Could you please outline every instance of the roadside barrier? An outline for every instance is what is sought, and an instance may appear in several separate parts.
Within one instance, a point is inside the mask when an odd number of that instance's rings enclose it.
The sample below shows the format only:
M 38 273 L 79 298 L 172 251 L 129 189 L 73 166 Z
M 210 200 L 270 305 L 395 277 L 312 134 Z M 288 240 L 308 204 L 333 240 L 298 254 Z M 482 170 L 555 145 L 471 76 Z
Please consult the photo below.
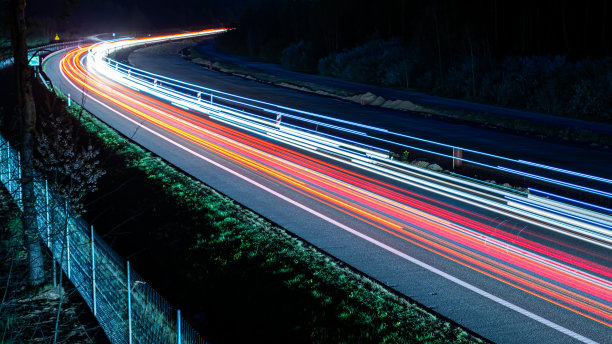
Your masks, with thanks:
M 68 210 L 67 203 L 50 190 L 46 181 L 36 174 L 35 179 L 36 209 L 38 229 L 43 243 L 49 248 L 55 261 L 76 288 L 91 310 L 112 343 L 143 343 L 202 344 L 207 343 L 181 316 L 180 310 L 174 308 L 131 268 L 129 262 L 123 259 L 94 232 L 94 228 Z M 0 180 L 20 209 L 23 209 L 21 183 L 20 154 L 10 146 L 9 142 L 0 135 Z

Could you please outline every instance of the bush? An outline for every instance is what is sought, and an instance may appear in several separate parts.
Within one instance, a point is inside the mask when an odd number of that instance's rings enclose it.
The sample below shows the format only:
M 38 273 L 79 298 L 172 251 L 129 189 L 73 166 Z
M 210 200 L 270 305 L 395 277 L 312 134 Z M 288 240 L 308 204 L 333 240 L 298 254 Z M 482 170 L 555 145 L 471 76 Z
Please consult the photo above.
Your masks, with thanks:
M 318 69 L 321 74 L 345 79 L 358 82 L 384 85 L 387 86 L 402 86 L 407 84 L 407 78 L 415 60 L 410 52 L 396 39 L 387 41 L 376 40 L 361 46 L 325 57 L 319 60 L 318 65 Z
M 437 61 L 430 56 L 422 55 L 419 50 L 406 47 L 401 41 L 394 39 L 389 41 L 375 40 L 360 46 L 321 58 L 318 63 L 318 70 L 321 74 L 358 82 L 396 87 L 413 85 L 419 90 L 439 95 L 525 110 L 590 120 L 609 121 L 611 117 L 612 99 L 612 57 L 595 60 L 589 58 L 576 62 L 568 61 L 565 56 L 527 56 L 509 57 L 499 60 L 481 56 L 472 57 L 467 53 L 454 55 L 450 63 L 443 67 L 441 79 Z M 297 56 L 300 49 L 298 44 L 286 49 L 287 58 Z
M 281 60 L 282 66 L 288 69 L 297 71 L 308 72 L 316 72 L 316 59 L 314 55 L 315 53 L 311 42 L 300 41 L 300 42 L 291 44 L 282 51 Z

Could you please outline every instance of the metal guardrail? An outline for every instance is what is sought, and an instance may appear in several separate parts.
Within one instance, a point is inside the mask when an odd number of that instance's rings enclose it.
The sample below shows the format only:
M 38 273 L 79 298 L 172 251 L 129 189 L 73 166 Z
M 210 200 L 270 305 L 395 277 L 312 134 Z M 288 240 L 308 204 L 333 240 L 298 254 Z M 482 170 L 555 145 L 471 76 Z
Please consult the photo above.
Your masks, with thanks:
M 52 43 L 28 49 L 28 58 L 41 51 L 45 51 L 49 52 L 51 51 L 55 51 L 67 48 L 74 47 L 87 42 L 86 40 L 74 40 L 76 41 L 71 41 Z M 13 57 L 8 57 L 0 60 L 0 69 L 5 68 L 13 64 Z
M 38 229 L 42 239 L 65 274 L 76 288 L 91 310 L 112 343 L 178 343 L 201 344 L 208 343 L 180 316 L 180 310 L 175 309 L 131 268 L 129 264 L 109 247 L 82 218 L 73 215 L 66 207 L 66 203 L 49 189 L 46 181 L 36 174 L 35 179 L 35 189 Z M 23 209 L 21 194 L 21 173 L 19 153 L 12 148 L 7 140 L 0 136 L 0 179 L 19 207 Z
M 270 103 L 188 83 L 132 67 L 107 57 L 108 53 L 147 42 L 147 38 L 133 40 L 127 39 L 101 43 L 91 47 L 86 58 L 88 68 L 126 87 L 162 100 L 216 122 L 220 122 L 260 136 L 310 151 L 397 179 L 435 189 L 469 201 L 491 205 L 498 209 L 546 223 L 546 228 L 608 248 L 612 245 L 612 179 L 572 171 L 519 159 L 515 159 L 420 138 L 399 132 Z M 465 165 L 451 174 L 436 173 L 411 166 L 407 162 L 395 159 L 396 153 L 407 149 L 453 165 Z M 459 174 L 468 167 L 468 172 L 480 174 L 484 171 L 494 171 L 495 175 L 527 185 L 528 189 L 517 190 Z M 573 197 L 577 194 L 581 199 L 566 197 L 569 192 Z M 159 42 L 163 37 L 153 38 Z M 444 185 L 454 185 L 450 189 Z
M 132 41 L 126 40 L 109 42 L 116 45 L 106 49 L 103 43 L 90 48 L 91 67 L 104 70 L 104 74 L 136 90 L 148 93 L 182 107 L 202 113 L 211 117 L 274 139 L 293 136 L 295 145 L 307 146 L 317 151 L 339 152 L 348 156 L 401 167 L 406 165 L 393 156 L 406 150 L 436 157 L 453 165 L 469 165 L 500 175 L 512 176 L 515 180 L 527 180 L 528 192 L 596 211 L 612 214 L 612 179 L 605 178 L 520 159 L 515 159 L 458 146 L 451 145 L 417 137 L 404 133 L 324 115 L 249 98 L 181 81 L 132 67 L 107 57 L 107 52 L 121 49 L 121 45 L 132 46 L 143 43 L 144 39 Z M 581 199 L 575 199 L 553 193 L 560 189 L 570 190 Z

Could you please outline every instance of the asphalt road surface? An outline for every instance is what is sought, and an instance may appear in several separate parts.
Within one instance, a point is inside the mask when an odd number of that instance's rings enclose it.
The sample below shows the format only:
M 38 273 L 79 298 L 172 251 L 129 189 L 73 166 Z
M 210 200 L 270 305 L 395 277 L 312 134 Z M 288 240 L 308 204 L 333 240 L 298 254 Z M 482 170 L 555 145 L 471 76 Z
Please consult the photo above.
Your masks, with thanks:
M 416 185 L 407 184 L 344 164 L 303 152 L 290 152 L 287 147 L 223 127 L 213 121 L 155 101 L 114 84 L 102 76 L 81 77 L 66 78 L 60 70 L 60 55 L 54 55 L 45 64 L 46 72 L 56 86 L 105 122 L 183 170 L 316 246 L 395 290 L 495 342 L 532 343 L 608 342 L 612 338 L 611 263 L 609 249 L 547 230 L 532 222 Z M 595 170 L 605 175 L 610 168 L 608 159 L 598 150 L 584 147 L 566 146 L 510 136 L 443 122 L 431 121 L 407 114 L 358 106 L 327 98 L 264 85 L 209 71 L 183 60 L 174 54 L 176 44 L 165 50 L 158 47 L 138 51 L 129 58 L 137 67 L 183 80 L 256 98 L 387 127 L 395 127 L 400 123 L 415 136 L 431 135 L 441 141 L 450 140 L 472 147 L 495 147 L 495 153 L 539 161 L 546 159 L 551 164 L 566 168 Z M 78 57 L 73 56 L 75 67 L 65 67 L 78 69 Z M 125 110 L 139 108 L 138 114 Z M 195 123 L 185 128 L 187 119 Z M 165 120 L 165 127 L 155 124 Z
M 477 103 L 456 99 L 433 96 L 419 92 L 386 88 L 373 85 L 363 84 L 325 76 L 302 73 L 287 70 L 276 64 L 254 61 L 242 56 L 220 52 L 214 48 L 214 37 L 205 40 L 196 47 L 197 51 L 208 56 L 214 61 L 222 61 L 230 63 L 290 79 L 299 80 L 341 89 L 352 90 L 362 93 L 371 92 L 376 95 L 392 100 L 398 99 L 407 100 L 417 104 L 442 108 L 455 109 L 492 114 L 498 116 L 526 120 L 537 123 L 588 130 L 598 133 L 604 133 L 612 136 L 612 125 L 556 116 L 547 114 L 537 113 Z

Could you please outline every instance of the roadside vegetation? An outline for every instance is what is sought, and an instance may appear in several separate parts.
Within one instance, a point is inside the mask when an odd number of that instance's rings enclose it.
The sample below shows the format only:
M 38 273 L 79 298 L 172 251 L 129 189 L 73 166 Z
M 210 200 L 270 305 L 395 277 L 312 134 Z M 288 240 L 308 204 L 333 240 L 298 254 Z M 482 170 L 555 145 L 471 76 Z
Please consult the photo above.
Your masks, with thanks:
M 56 339 L 63 343 L 108 343 L 108 340 L 86 304 L 70 281 L 54 276 L 51 254 L 45 245 L 41 245 L 41 255 L 43 274 L 40 284 L 32 286 L 29 268 L 29 258 L 21 212 L 4 186 L 0 185 L 0 343 L 53 343 Z M 73 165 L 83 161 L 83 145 L 72 139 L 79 134 L 63 121 L 68 118 L 76 119 L 65 111 L 65 103 L 56 98 L 41 85 L 35 82 L 33 86 L 33 93 L 36 98 L 38 134 L 44 125 L 58 124 L 62 127 L 47 128 L 45 135 L 37 135 L 38 142 L 57 143 L 50 145 L 39 145 L 36 154 L 35 163 L 55 176 L 48 185 L 58 192 L 70 192 L 71 204 L 78 206 L 78 197 L 84 189 L 78 185 L 84 186 L 79 179 L 85 175 L 73 170 L 82 166 Z M 0 93 L 8 95 L 0 100 L 0 130 L 5 138 L 10 139 L 14 148 L 19 147 L 20 119 L 16 110 L 15 84 L 7 82 L 0 85 Z M 14 77 L 13 67 L 0 69 L 0 78 L 7 81 Z M 72 170 L 59 167 L 69 159 Z M 8 159 L 3 146 L 0 159 Z M 47 160 L 40 159 L 45 155 L 55 157 Z M 65 188 L 68 183 L 71 187 Z
M 77 292 L 75 287 L 65 278 L 61 287 L 53 285 L 51 275 L 47 273 L 46 283 L 36 287 L 29 287 L 27 254 L 23 246 L 23 231 L 19 210 L 4 187 L 0 185 L 0 253 L 0 295 L 2 295 L 0 306 L 0 343 L 52 343 L 55 333 L 62 343 L 109 343 L 86 304 Z M 52 271 L 50 259 L 46 259 L 46 272 Z M 61 317 L 57 319 L 57 313 L 61 302 Z M 60 294 L 64 295 L 60 301 Z
M 220 50 L 267 62 L 279 63 L 287 69 L 324 75 L 374 85 L 417 91 L 435 95 L 534 112 L 605 123 L 612 122 L 612 49 L 605 5 L 587 6 L 564 0 L 555 3 L 519 4 L 502 3 L 402 1 L 379 3 L 373 2 L 356 5 L 346 1 L 288 2 L 274 1 L 252 4 L 246 8 L 231 31 L 217 38 L 216 47 Z M 611 138 L 588 132 L 537 123 L 527 120 L 501 119 L 496 115 L 437 109 L 419 109 L 417 104 L 411 111 L 541 136 L 571 141 L 609 145 Z M 385 99 L 392 102 L 404 99 Z M 356 95 L 364 99 L 370 95 Z M 315 93 L 319 89 L 310 87 Z
M 487 113 L 418 105 L 407 100 L 397 99 L 385 99 L 371 92 L 359 93 L 355 90 L 328 86 L 309 81 L 288 78 L 225 61 L 216 60 L 202 53 L 196 48 L 188 48 L 182 50 L 181 54 L 194 63 L 225 73 L 278 86 L 337 98 L 359 104 L 415 113 L 425 117 L 430 117 L 481 126 L 491 129 L 511 132 L 522 135 L 537 137 L 541 139 L 548 138 L 564 141 L 609 146 L 612 142 L 612 136 L 581 129 L 557 126 L 553 123 L 546 124 L 526 119 L 503 117 Z M 360 81 L 369 74 L 367 73 L 360 74 L 354 71 L 359 67 L 348 68 L 352 63 L 360 63 L 347 60 L 341 63 L 333 62 L 339 65 L 346 65 L 346 69 L 352 74 L 359 75 L 354 81 Z
M 550 56 L 522 56 L 500 59 L 477 57 L 465 55 L 445 67 L 441 76 L 435 74 L 436 68 L 396 39 L 387 41 L 377 40 L 322 58 L 318 62 L 318 73 L 348 80 L 385 86 L 411 88 L 437 95 L 535 112 L 546 113 L 594 121 L 609 122 L 612 118 L 612 58 L 586 59 L 573 62 L 562 55 Z
M 180 308 L 204 337 L 213 342 L 332 342 L 337 343 L 372 342 L 470 343 L 483 341 L 446 320 L 399 296 L 391 290 L 364 276 L 198 181 L 187 176 L 158 157 L 137 146 L 89 114 L 73 106 L 70 111 L 81 116 L 82 125 L 102 145 L 101 158 L 107 174 L 100 179 L 99 189 L 86 202 L 85 218 L 124 256 L 130 259 L 135 269 L 172 304 Z

